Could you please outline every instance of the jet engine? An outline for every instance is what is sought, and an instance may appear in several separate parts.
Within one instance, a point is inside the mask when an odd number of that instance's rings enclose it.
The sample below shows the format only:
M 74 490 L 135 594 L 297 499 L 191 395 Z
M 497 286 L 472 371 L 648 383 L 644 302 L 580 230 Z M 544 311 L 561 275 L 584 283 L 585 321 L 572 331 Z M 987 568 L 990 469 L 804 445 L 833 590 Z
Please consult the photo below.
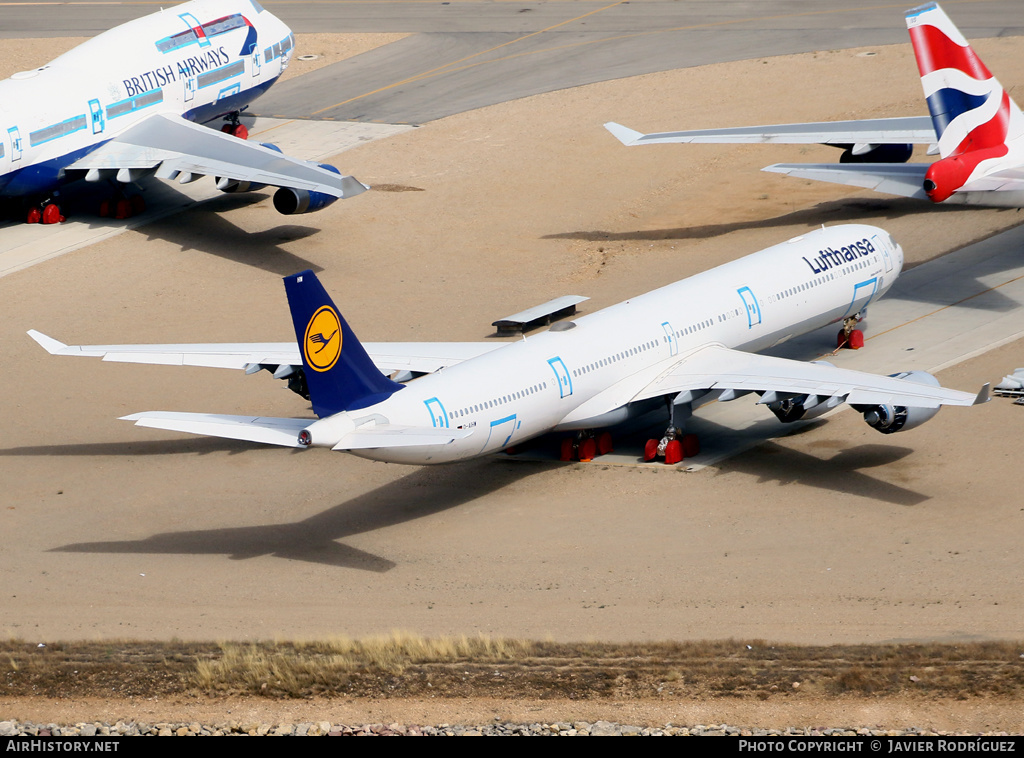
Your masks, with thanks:
M 838 402 L 830 402 L 832 398 L 825 396 L 804 395 L 796 397 L 783 399 L 766 404 L 782 423 L 791 423 L 803 419 L 809 420 L 822 415 L 836 406 Z M 811 361 L 812 364 L 825 366 L 834 368 L 834 364 L 826 361 Z
M 278 212 L 284 215 L 302 214 L 320 210 L 335 202 L 338 198 L 329 194 L 289 188 L 280 188 L 275 194 L 273 200 L 275 208 Z M 329 164 L 316 164 L 321 168 L 340 175 L 340 171 L 336 167 Z
M 939 407 L 931 408 L 899 406 L 888 404 L 882 404 L 873 406 L 857 405 L 851 406 L 856 410 L 863 413 L 864 420 L 871 427 L 885 434 L 908 430 L 923 424 L 935 416 L 939 412 Z M 921 371 L 913 371 L 890 375 L 896 378 L 919 383 L 940 386 L 938 380 L 929 373 Z
M 790 423 L 800 420 L 809 420 L 817 417 L 832 409 L 833 406 L 828 404 L 828 397 L 822 398 L 804 395 L 794 398 L 790 398 L 769 403 L 767 406 L 782 423 Z
M 224 177 L 215 177 L 217 188 L 221 191 L 227 193 L 231 193 L 257 191 L 266 187 L 266 184 L 236 180 Z
M 275 194 L 273 199 L 275 210 L 284 215 L 302 214 L 320 210 L 335 202 L 339 198 L 329 194 L 286 188 L 280 188 Z
M 911 158 L 913 151 L 913 144 L 894 144 L 862 145 L 847 144 L 840 146 L 844 148 L 839 163 L 906 163 Z

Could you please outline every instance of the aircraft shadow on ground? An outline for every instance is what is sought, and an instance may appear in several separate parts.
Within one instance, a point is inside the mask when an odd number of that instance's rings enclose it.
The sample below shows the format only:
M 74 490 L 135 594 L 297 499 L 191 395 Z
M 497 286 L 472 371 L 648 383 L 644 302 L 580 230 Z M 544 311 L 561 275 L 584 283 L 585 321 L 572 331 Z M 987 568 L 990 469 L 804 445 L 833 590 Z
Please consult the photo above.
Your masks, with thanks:
M 892 465 L 913 453 L 913 449 L 881 444 L 866 444 L 839 450 L 827 457 L 821 457 L 789 448 L 773 441 L 766 440 L 755 447 L 716 465 L 721 473 L 741 473 L 757 477 L 758 484 L 776 483 L 780 485 L 795 484 L 902 506 L 920 505 L 931 497 L 863 473 L 865 469 Z M 809 430 L 810 426 L 793 434 Z
M 73 457 L 78 456 L 151 456 L 185 454 L 205 455 L 224 452 L 234 455 L 265 447 L 254 443 L 208 437 L 198 437 L 173 440 L 165 440 L 87 443 L 29 446 L 0 449 L 0 457 L 41 456 Z M 304 451 L 294 450 L 290 454 L 300 454 Z
M 661 240 L 688 239 L 706 239 L 741 230 L 766 229 L 799 225 L 813 226 L 825 223 L 864 223 L 865 216 L 883 215 L 889 219 L 926 212 L 933 214 L 992 210 L 981 206 L 929 206 L 908 198 L 856 199 L 832 201 L 771 218 L 729 223 L 681 227 L 669 229 L 641 230 L 623 232 L 581 231 L 545 235 L 541 239 L 566 239 L 598 242 L 609 241 L 646 242 Z M 986 291 L 984 299 L 974 296 L 989 288 L 974 277 L 981 276 L 977 270 L 971 269 L 956 283 L 959 295 L 955 300 L 959 306 L 995 312 L 1009 312 L 1019 307 L 1018 303 L 996 291 Z M 903 291 L 901 278 L 887 297 L 943 305 L 948 304 L 950 296 L 947 290 L 933 295 L 928 291 L 919 289 L 910 294 Z M 985 267 L 985 274 L 1001 273 L 1001 267 L 989 265 Z M 1007 208 L 1004 212 L 1016 214 L 1018 210 Z M 904 267 L 904 273 L 921 264 Z M 1005 266 L 1015 266 L 1014 262 L 1008 259 Z
M 392 560 L 337 542 L 344 538 L 410 522 L 463 505 L 548 468 L 539 464 L 512 463 L 484 459 L 460 465 L 420 469 L 401 479 L 347 501 L 302 521 L 244 527 L 161 533 L 142 540 L 77 543 L 54 548 L 51 552 L 130 554 L 226 555 L 233 560 L 270 556 L 343 568 L 383 573 L 397 566 Z
M 804 225 L 812 228 L 822 224 L 851 223 L 864 223 L 865 216 L 880 216 L 891 219 L 927 212 L 937 214 L 967 210 L 970 206 L 932 206 L 921 201 L 906 198 L 874 199 L 848 199 L 831 201 L 773 217 L 728 223 L 685 226 L 663 229 L 612 232 L 599 230 L 566 232 L 546 235 L 541 239 L 567 239 L 599 242 L 604 241 L 648 241 L 682 239 L 709 239 L 737 231 L 767 229 Z M 990 210 L 978 206 L 977 210 Z
M 183 251 L 193 249 L 234 262 L 254 267 L 282 277 L 308 269 L 318 272 L 324 270 L 319 266 L 282 248 L 281 244 L 303 239 L 319 233 L 319 228 L 290 224 L 284 224 L 264 231 L 250 233 L 231 223 L 222 214 L 234 209 L 251 205 L 266 199 L 263 195 L 250 195 L 244 196 L 227 196 L 206 201 L 199 210 L 191 210 L 153 221 L 140 229 L 150 240 L 157 239 L 164 240 L 180 246 Z M 277 213 L 268 209 L 267 213 Z

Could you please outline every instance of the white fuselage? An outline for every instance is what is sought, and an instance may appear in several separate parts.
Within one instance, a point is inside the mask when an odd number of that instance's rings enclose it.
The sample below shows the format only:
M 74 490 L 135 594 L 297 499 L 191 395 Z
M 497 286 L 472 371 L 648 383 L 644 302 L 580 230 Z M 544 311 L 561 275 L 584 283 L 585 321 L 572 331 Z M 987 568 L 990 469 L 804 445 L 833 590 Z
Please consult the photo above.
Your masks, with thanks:
M 78 46 L 39 69 L 22 72 L 0 82 L 0 195 L 12 196 L 46 194 L 61 184 L 67 166 L 153 113 L 172 113 L 202 123 L 244 108 L 270 86 L 286 68 L 294 45 L 290 30 L 280 20 L 250 0 L 194 0 L 118 26 Z
M 413 381 L 380 404 L 347 414 L 357 425 L 370 418 L 380 423 L 416 426 L 430 425 L 471 430 L 472 434 L 447 445 L 353 450 L 354 454 L 373 459 L 405 463 L 438 463 L 462 460 L 498 451 L 550 431 L 607 427 L 630 416 L 628 404 L 610 412 L 601 395 L 607 392 L 628 393 L 632 382 L 637 391 L 692 352 L 711 343 L 752 352 L 856 314 L 884 293 L 898 277 L 903 261 L 902 249 L 881 228 L 849 225 L 815 231 L 570 322 Z

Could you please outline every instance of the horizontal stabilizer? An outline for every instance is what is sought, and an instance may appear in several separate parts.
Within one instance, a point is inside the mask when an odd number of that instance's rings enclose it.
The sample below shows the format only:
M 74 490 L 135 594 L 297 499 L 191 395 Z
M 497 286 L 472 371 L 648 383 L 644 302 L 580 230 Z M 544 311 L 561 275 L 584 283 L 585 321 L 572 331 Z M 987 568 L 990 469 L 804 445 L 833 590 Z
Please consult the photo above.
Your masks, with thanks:
M 898 164 L 846 163 L 844 164 L 775 164 L 765 167 L 763 171 L 808 179 L 864 188 L 899 196 L 921 199 L 928 199 L 923 189 L 923 181 L 930 164 L 916 163 Z
M 239 440 L 299 448 L 298 434 L 311 423 L 308 419 L 238 416 L 195 413 L 161 412 L 163 411 L 132 414 L 121 419 L 135 422 L 137 426 L 175 431 L 206 436 Z
M 623 144 L 627 146 L 636 145 L 638 140 L 644 137 L 643 133 L 634 130 L 614 122 L 609 122 L 604 124 L 605 128 Z
M 334 446 L 333 450 L 345 450 L 437 445 L 444 445 L 469 436 L 473 430 L 457 429 L 441 427 L 415 427 L 386 424 L 377 424 L 356 429 L 343 437 L 341 441 Z
M 931 144 L 937 141 L 931 118 L 925 116 L 881 119 L 789 124 L 665 132 L 644 134 L 612 122 L 606 123 L 605 127 L 625 145 L 679 143 L 730 144 L 822 144 L 839 145 L 862 144 Z

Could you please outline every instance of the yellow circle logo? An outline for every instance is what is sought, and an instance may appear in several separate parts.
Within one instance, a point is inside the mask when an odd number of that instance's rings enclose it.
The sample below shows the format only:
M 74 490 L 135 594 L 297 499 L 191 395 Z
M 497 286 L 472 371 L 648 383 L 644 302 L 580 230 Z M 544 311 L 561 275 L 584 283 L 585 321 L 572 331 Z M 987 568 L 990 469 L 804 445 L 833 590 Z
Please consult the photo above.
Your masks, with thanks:
M 307 325 L 303 349 L 305 361 L 309 367 L 319 372 L 329 371 L 336 363 L 341 353 L 342 343 L 342 336 L 340 320 L 334 309 L 329 306 L 322 306 L 314 314 Z

